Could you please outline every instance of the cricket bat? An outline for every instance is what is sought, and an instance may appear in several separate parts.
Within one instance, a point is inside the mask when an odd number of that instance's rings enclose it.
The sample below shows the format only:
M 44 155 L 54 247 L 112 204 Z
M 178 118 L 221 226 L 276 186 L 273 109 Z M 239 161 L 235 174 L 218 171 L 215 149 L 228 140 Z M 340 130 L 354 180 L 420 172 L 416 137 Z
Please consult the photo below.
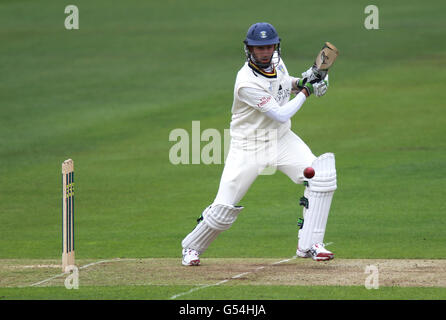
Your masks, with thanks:
M 335 46 L 329 42 L 325 42 L 325 43 L 321 50 L 317 56 L 314 65 L 316 66 L 317 70 L 324 71 L 328 70 L 333 64 L 337 57 L 339 53 L 338 49 Z
M 313 74 L 309 78 L 308 76 L 308 81 L 312 83 L 324 79 L 327 74 L 329 69 L 335 61 L 339 53 L 338 49 L 334 45 L 329 42 L 325 42 L 325 43 L 321 50 L 318 54 L 316 58 L 312 68 Z

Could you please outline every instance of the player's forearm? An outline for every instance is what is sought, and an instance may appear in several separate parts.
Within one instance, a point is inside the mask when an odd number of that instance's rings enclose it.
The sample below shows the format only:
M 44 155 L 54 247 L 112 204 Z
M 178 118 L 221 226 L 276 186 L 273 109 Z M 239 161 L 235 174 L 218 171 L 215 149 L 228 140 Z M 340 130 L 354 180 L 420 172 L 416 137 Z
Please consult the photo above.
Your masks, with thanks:
M 284 123 L 290 119 L 302 106 L 306 99 L 306 95 L 301 92 L 294 98 L 281 107 L 276 107 L 269 110 L 264 113 L 272 119 L 282 123 Z

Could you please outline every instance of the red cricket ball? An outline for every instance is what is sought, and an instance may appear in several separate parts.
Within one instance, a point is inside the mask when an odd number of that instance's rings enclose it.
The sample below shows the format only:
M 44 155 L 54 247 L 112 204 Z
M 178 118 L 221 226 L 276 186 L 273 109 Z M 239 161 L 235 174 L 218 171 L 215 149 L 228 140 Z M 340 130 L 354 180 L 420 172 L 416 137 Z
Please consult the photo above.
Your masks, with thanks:
M 306 178 L 310 179 L 315 176 L 315 171 L 312 167 L 308 167 L 304 169 L 303 173 Z

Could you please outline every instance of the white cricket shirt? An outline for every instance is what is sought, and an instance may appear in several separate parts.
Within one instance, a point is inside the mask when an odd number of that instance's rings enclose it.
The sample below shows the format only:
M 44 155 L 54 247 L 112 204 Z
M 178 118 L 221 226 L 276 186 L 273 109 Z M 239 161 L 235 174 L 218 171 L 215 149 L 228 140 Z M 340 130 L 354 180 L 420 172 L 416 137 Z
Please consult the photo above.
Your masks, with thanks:
M 279 138 L 291 128 L 291 121 L 289 120 L 283 123 L 273 120 L 264 113 L 273 108 L 282 106 L 289 101 L 291 93 L 291 79 L 282 59 L 279 64 L 272 73 L 267 73 L 257 67 L 250 62 L 246 62 L 242 68 L 238 72 L 234 88 L 234 98 L 232 108 L 232 116 L 230 128 L 231 138 L 260 141 L 267 141 L 270 137 L 268 130 L 277 130 L 277 137 Z M 240 94 L 241 88 L 252 88 L 258 90 L 245 90 Z

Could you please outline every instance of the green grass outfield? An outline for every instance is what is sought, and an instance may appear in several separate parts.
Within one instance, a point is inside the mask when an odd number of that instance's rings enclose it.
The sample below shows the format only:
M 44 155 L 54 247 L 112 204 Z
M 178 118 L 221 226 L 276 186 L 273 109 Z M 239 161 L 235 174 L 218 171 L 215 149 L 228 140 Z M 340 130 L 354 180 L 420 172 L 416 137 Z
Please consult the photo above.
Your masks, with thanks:
M 339 185 L 334 197 L 325 239 L 339 259 L 445 259 L 445 191 L 446 184 L 446 113 L 444 19 L 446 4 L 439 1 L 373 1 L 379 8 L 379 30 L 364 29 L 365 9 L 370 1 L 303 2 L 273 1 L 139 1 L 113 2 L 101 1 L 76 1 L 80 14 L 80 30 L 64 30 L 65 4 L 54 1 L 0 1 L 0 175 L 0 266 L 8 259 L 61 259 L 61 162 L 69 158 L 74 159 L 76 180 L 76 258 L 94 260 L 119 258 L 179 258 L 181 240 L 195 226 L 195 220 L 216 195 L 223 164 L 174 165 L 169 162 L 170 132 L 177 127 L 192 133 L 192 121 L 199 120 L 201 129 L 214 128 L 222 132 L 229 127 L 234 79 L 244 60 L 242 41 L 249 26 L 254 22 L 267 21 L 275 25 L 282 39 L 282 56 L 290 73 L 297 76 L 309 67 L 325 40 L 338 46 L 340 55 L 330 74 L 330 88 L 323 98 L 311 97 L 292 119 L 293 129 L 310 147 L 315 154 L 335 152 Z M 202 258 L 237 258 L 284 259 L 294 255 L 297 238 L 296 220 L 302 215 L 298 202 L 304 186 L 294 184 L 281 172 L 271 176 L 260 176 L 240 204 L 246 206 L 236 223 L 213 243 Z M 355 286 L 267 286 L 255 285 L 239 287 L 235 284 L 208 288 L 183 297 L 194 299 L 446 299 L 445 287 L 383 287 L 372 291 Z M 167 299 L 171 293 L 194 286 L 129 286 L 85 286 L 75 292 L 59 287 L 0 287 L 0 299 L 121 299 Z
M 181 299 L 194 300 L 259 300 L 263 299 L 270 300 L 325 300 L 329 299 L 338 300 L 357 300 L 360 296 L 360 300 L 399 300 L 406 299 L 414 300 L 425 299 L 432 300 L 445 299 L 444 290 L 439 288 L 408 288 L 388 287 L 377 290 L 368 290 L 363 287 L 337 286 L 326 287 L 322 286 L 271 286 L 255 286 L 249 289 L 242 286 L 228 286 L 211 288 L 193 293 Z M 35 288 L 31 290 L 27 288 L 0 288 L 0 295 L 1 299 L 11 299 L 20 300 L 24 298 L 36 300 L 46 299 L 57 300 L 62 299 L 66 300 L 77 299 L 111 300 L 132 299 L 152 299 L 157 300 L 168 299 L 176 293 L 191 290 L 193 286 L 114 286 L 100 287 L 85 286 L 78 290 L 68 290 L 63 287 Z

